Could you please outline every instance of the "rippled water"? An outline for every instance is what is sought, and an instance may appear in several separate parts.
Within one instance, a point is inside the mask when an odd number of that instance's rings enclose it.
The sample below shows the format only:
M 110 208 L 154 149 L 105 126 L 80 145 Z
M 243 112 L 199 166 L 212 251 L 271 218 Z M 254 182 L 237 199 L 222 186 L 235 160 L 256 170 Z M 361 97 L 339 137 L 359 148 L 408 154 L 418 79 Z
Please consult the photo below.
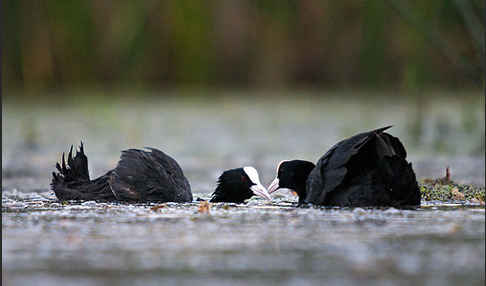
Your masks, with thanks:
M 387 285 L 391 283 L 425 285 L 483 285 L 485 258 L 485 209 L 477 207 L 426 205 L 417 210 L 377 209 L 302 209 L 293 207 L 294 198 L 284 193 L 271 203 L 252 198 L 247 205 L 225 204 L 213 204 L 208 215 L 198 212 L 198 202 L 183 204 L 165 204 L 160 209 L 151 204 L 128 205 L 124 204 L 87 202 L 61 205 L 50 192 L 37 193 L 4 192 L 2 196 L 3 281 L 9 284 L 26 285 L 41 282 L 46 285 L 97 285 L 105 284 L 138 285 L 158 285 L 171 282 L 183 285 L 215 285 L 280 284 L 284 285 L 305 284 L 347 285 L 353 283 L 364 285 Z M 206 194 L 195 194 L 199 197 L 208 198 Z
M 209 214 L 198 213 L 199 202 L 188 204 L 165 204 L 160 208 L 152 204 L 129 205 L 112 203 L 74 202 L 65 205 L 58 202 L 49 190 L 50 173 L 61 153 L 80 140 L 85 141 L 91 175 L 100 175 L 116 165 L 120 150 L 132 147 L 153 146 L 166 151 L 177 159 L 191 183 L 195 198 L 207 199 L 219 174 L 225 169 L 248 165 L 256 166 L 265 185 L 273 179 L 275 166 L 281 159 L 298 158 L 314 161 L 338 140 L 356 132 L 390 124 L 396 125 L 390 132 L 402 139 L 419 178 L 442 176 L 447 165 L 451 167 L 453 180 L 484 185 L 484 101 L 477 95 L 432 97 L 418 103 L 405 98 L 332 96 L 325 98 L 298 94 L 293 97 L 267 97 L 260 99 L 257 94 L 247 98 L 220 96 L 212 98 L 145 98 L 119 99 L 107 96 L 95 100 L 72 98 L 55 104 L 46 102 L 35 105 L 7 99 L 3 107 L 2 176 L 2 282 L 6 285 L 158 285 L 162 284 L 197 285 L 299 284 L 336 285 L 360 284 L 365 285 L 485 285 L 485 207 L 441 202 L 425 203 L 418 210 L 372 209 L 303 209 L 294 207 L 295 197 L 285 192 L 278 193 L 272 203 L 253 198 L 245 205 L 213 204 Z

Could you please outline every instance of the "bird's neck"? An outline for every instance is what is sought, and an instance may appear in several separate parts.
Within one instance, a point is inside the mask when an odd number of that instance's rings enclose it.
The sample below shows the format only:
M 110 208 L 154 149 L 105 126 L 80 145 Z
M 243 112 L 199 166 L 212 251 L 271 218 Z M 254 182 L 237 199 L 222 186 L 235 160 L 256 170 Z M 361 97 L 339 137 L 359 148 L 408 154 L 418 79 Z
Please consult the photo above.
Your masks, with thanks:
M 301 205 L 304 201 L 308 192 L 306 190 L 307 180 L 310 174 L 315 167 L 314 163 L 309 162 L 305 162 L 307 163 L 300 169 L 301 171 L 299 175 L 296 180 L 297 182 L 295 190 L 297 193 L 299 197 L 299 205 Z
M 295 192 L 297 193 L 298 197 L 298 205 L 301 205 L 303 203 L 306 196 L 306 185 L 305 183 L 301 185 L 300 185 L 295 188 Z

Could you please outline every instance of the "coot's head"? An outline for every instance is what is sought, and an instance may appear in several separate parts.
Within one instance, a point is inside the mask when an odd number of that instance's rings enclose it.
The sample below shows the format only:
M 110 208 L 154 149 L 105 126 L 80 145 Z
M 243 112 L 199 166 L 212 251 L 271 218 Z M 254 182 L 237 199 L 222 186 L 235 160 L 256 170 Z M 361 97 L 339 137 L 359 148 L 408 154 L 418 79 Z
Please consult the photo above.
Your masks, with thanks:
M 212 195 L 211 202 L 230 202 L 241 203 L 248 199 L 254 195 L 260 196 L 268 200 L 271 200 L 270 195 L 264 186 L 260 182 L 258 173 L 254 167 L 248 166 L 249 167 L 238 168 L 225 171 L 223 173 L 218 180 L 218 186 Z
M 304 199 L 306 193 L 305 188 L 307 179 L 310 173 L 315 166 L 312 162 L 301 160 L 284 160 L 279 163 L 277 167 L 277 173 L 276 177 L 270 185 L 268 189 L 269 193 L 275 192 L 279 189 L 289 189 L 296 192 L 299 196 L 299 201 Z

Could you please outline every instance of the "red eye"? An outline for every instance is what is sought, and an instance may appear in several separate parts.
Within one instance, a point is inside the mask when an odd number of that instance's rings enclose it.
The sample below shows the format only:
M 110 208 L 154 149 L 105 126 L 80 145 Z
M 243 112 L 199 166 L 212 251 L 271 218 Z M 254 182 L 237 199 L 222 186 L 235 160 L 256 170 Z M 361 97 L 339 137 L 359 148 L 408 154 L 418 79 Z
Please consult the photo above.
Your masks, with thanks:
M 246 177 L 242 175 L 241 176 L 241 182 L 245 183 L 246 181 Z

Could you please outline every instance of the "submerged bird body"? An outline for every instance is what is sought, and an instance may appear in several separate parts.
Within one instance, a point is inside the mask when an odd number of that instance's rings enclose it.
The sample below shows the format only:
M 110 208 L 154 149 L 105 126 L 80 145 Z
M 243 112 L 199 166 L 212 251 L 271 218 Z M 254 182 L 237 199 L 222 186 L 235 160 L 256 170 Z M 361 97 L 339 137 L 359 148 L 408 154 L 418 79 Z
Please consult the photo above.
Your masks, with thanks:
M 251 167 L 244 167 L 224 171 L 218 180 L 218 184 L 212 195 L 211 202 L 226 202 L 241 203 L 255 195 L 260 196 L 271 201 L 271 198 L 266 189 L 261 185 L 258 174 L 255 168 Z
M 299 197 L 299 204 L 308 203 L 319 205 L 334 206 L 415 206 L 420 205 L 420 194 L 414 171 L 410 163 L 406 162 L 406 151 L 399 139 L 385 132 L 391 126 L 362 133 L 341 141 L 336 144 L 319 159 L 315 167 L 308 171 L 303 194 L 303 198 Z M 270 192 L 287 187 L 278 183 L 283 179 L 277 177 L 269 188 Z M 283 161 L 279 167 L 285 166 L 294 161 Z M 298 164 L 294 169 L 302 168 L 302 164 Z
M 58 173 L 54 172 L 51 187 L 59 200 L 91 200 L 143 202 L 147 201 L 170 202 L 192 202 L 192 195 L 190 185 L 177 162 L 172 158 L 158 149 L 148 147 L 149 151 L 134 149 L 124 150 L 116 168 L 93 180 L 89 176 L 87 158 L 84 151 L 82 143 L 74 158 L 72 154 L 72 146 L 68 156 L 67 166 L 63 154 L 62 163 L 56 165 Z

